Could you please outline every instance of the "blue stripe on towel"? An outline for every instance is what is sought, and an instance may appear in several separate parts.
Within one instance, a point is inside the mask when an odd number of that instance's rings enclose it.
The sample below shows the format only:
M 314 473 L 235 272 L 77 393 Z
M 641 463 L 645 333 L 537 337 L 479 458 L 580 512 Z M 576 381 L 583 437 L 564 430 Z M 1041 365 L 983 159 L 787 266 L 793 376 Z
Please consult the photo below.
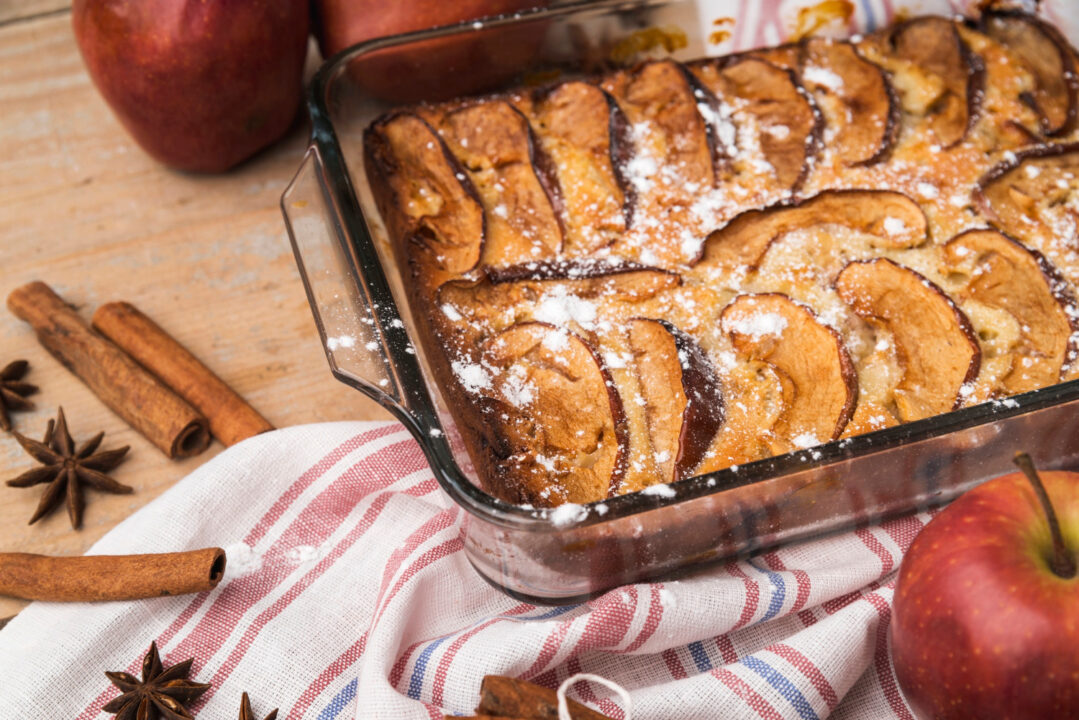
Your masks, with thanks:
M 792 705 L 800 717 L 804 720 L 819 720 L 818 716 L 805 697 L 794 684 L 769 664 L 753 655 L 742 658 L 741 663 L 758 674 L 785 699 Z

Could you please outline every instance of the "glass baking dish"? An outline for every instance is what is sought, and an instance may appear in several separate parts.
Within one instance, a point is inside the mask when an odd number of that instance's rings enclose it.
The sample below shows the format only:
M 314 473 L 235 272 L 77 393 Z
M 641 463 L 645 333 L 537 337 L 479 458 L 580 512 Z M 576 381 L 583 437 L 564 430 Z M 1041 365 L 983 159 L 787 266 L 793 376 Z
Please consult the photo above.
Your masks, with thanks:
M 1075 467 L 1079 448 L 1079 380 L 1018 396 L 684 480 L 671 486 L 673 493 L 624 495 L 591 505 L 539 510 L 505 503 L 482 491 L 413 331 L 404 282 L 368 185 L 363 162 L 363 129 L 389 106 L 370 97 L 363 89 L 364 75 L 356 63 L 392 48 L 438 48 L 437 43 L 470 42 L 472 67 L 497 68 L 506 46 L 533 43 L 535 77 L 594 70 L 607 54 L 627 39 L 657 37 L 657 18 L 697 24 L 698 12 L 693 2 L 607 2 L 570 4 L 511 16 L 374 40 L 350 48 L 327 61 L 314 77 L 307 95 L 313 135 L 304 161 L 281 201 L 297 261 L 333 375 L 389 409 L 414 434 L 443 490 L 466 511 L 463 535 L 466 554 L 483 579 L 514 597 L 541 604 L 574 603 L 622 584 L 670 577 L 715 562 L 945 502 L 981 481 L 1011 470 L 1013 453 L 1025 449 L 1044 469 Z M 677 60 L 703 55 L 707 50 L 667 24 L 658 35 Z M 520 83 L 521 72 L 509 72 L 508 84 Z

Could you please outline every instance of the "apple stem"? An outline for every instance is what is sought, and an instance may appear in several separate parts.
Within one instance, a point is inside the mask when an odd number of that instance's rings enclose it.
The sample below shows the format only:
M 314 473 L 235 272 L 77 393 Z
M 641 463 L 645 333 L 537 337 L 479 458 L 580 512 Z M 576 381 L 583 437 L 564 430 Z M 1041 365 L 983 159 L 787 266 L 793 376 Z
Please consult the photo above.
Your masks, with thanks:
M 1029 455 L 1023 452 L 1018 452 L 1013 461 L 1022 471 L 1032 485 L 1046 515 L 1053 541 L 1054 551 L 1049 563 L 1052 571 L 1061 578 L 1069 579 L 1077 575 L 1077 566 L 1075 556 L 1065 543 L 1053 505 Z

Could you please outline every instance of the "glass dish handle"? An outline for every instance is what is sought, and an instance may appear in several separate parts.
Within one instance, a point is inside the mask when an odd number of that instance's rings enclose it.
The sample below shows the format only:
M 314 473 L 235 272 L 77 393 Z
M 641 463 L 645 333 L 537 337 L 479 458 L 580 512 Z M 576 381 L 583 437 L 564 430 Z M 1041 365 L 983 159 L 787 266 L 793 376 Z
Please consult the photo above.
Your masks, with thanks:
M 281 206 L 299 270 L 332 372 L 339 380 L 360 390 L 400 416 L 409 414 L 403 403 L 392 357 L 388 351 L 384 331 L 373 309 L 365 286 L 356 275 L 341 217 L 328 190 L 323 162 L 316 147 L 308 148 L 300 169 L 282 195 Z

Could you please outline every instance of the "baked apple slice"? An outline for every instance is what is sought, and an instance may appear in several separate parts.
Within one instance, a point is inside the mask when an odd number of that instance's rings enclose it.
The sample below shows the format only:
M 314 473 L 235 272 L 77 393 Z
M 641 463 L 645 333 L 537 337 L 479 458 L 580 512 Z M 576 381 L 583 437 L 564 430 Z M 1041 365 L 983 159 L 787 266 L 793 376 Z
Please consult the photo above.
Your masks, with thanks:
M 698 108 L 698 99 L 684 67 L 673 60 L 650 61 L 630 71 L 619 73 L 603 81 L 604 88 L 614 96 L 629 122 L 636 128 L 635 143 L 635 156 L 626 163 L 623 169 L 630 184 L 651 191 L 653 187 L 662 195 L 668 195 L 686 201 L 692 200 L 697 192 L 712 187 L 716 180 L 715 168 L 716 142 L 711 126 L 705 122 Z
M 1058 234 L 1053 228 L 1059 223 L 1054 219 L 1061 213 L 1066 215 L 1059 220 L 1068 220 L 1069 199 L 1079 188 L 1079 143 L 1042 145 L 1015 153 L 986 172 L 978 182 L 973 195 L 975 203 L 995 225 L 1025 240 L 1039 232 L 1050 240 Z M 1062 238 L 1066 243 L 1070 238 Z
M 532 99 L 531 113 L 540 142 L 556 166 L 566 227 L 566 253 L 586 254 L 611 244 L 628 226 L 632 212 L 633 192 L 622 176 L 620 168 L 631 152 L 628 125 L 620 109 L 611 96 L 598 86 L 580 81 L 570 81 L 536 93 Z
M 534 317 L 562 324 L 574 324 L 586 331 L 591 330 L 601 304 L 642 302 L 682 284 L 681 276 L 673 272 L 624 262 L 616 263 L 579 260 L 528 264 L 496 269 L 487 267 L 482 278 L 453 280 L 439 286 L 436 304 L 449 319 L 475 326 L 477 332 L 503 328 L 515 322 Z
M 476 190 L 440 137 L 425 120 L 411 113 L 397 113 L 385 117 L 372 124 L 364 136 L 366 169 L 374 180 L 371 184 L 381 215 L 397 226 L 388 228 L 391 237 L 412 239 L 426 249 L 437 265 L 450 274 L 464 274 L 477 266 L 483 250 L 486 227 L 482 204 Z
M 1011 371 L 1001 382 L 1008 395 L 1016 394 L 1060 382 L 1065 365 L 1074 349 L 1072 338 L 1077 326 L 1068 314 L 1068 307 L 1074 307 L 1075 300 L 1067 284 L 1041 254 L 994 230 L 970 230 L 957 236 L 944 245 L 944 258 L 954 271 L 966 271 L 970 280 L 961 292 L 963 297 L 1006 311 L 1016 318 L 1021 334 L 1018 357 Z
M 810 447 L 839 437 L 854 411 L 858 394 L 857 376 L 844 344 L 836 331 L 818 321 L 810 309 L 781 294 L 739 295 L 720 315 L 721 327 L 729 336 L 736 351 L 752 359 L 764 361 L 773 367 L 783 383 L 784 409 L 774 427 L 775 434 L 796 447 Z
M 483 203 L 488 232 L 481 258 L 483 265 L 502 266 L 529 257 L 540 259 L 558 254 L 562 247 L 563 233 L 556 207 L 559 196 L 549 172 L 542 171 L 550 164 L 542 159 L 527 118 L 507 101 L 497 100 L 463 106 L 443 116 L 438 127 L 450 150 L 466 169 Z
M 724 405 L 721 387 L 711 362 L 694 339 L 664 320 L 635 318 L 627 323 L 629 344 L 634 359 L 644 406 L 650 443 L 659 476 L 657 482 L 670 483 L 687 476 L 697 467 L 723 422 Z
M 785 408 L 785 385 L 774 368 L 766 362 L 742 358 L 725 367 L 721 377 L 726 404 L 724 421 L 713 444 L 696 470 L 696 475 L 705 474 L 760 459 L 790 449 L 785 440 L 782 447 L 777 447 L 774 429 Z
M 690 265 L 733 271 L 741 267 L 756 269 L 770 246 L 776 239 L 789 232 L 817 226 L 840 225 L 874 236 L 874 246 L 897 249 L 912 247 L 922 243 L 927 238 L 927 220 L 919 205 L 901 193 L 873 190 L 828 190 L 796 204 L 782 203 L 760 210 L 751 210 L 738 215 L 722 228 L 713 232 L 707 237 L 700 254 Z
M 1079 98 L 1079 77 L 1076 60 L 1069 43 L 1058 30 L 1032 15 L 1021 11 L 991 10 L 983 13 L 979 27 L 981 31 L 1007 47 L 1033 76 L 1035 84 L 1033 92 L 1026 93 L 1020 98 L 1037 113 L 1041 132 L 1047 136 L 1065 135 L 1075 128 Z
M 894 398 L 900 419 L 905 422 L 916 420 L 950 411 L 958 407 L 961 401 L 961 388 L 976 377 L 980 368 L 981 352 L 974 330 L 965 315 L 939 287 L 920 274 L 883 257 L 875 260 L 850 262 L 836 277 L 835 288 L 841 299 L 856 313 L 871 323 L 883 325 L 891 334 L 903 376 L 894 390 Z
M 754 123 L 763 159 L 773 167 L 778 187 L 783 190 L 797 191 L 808 173 L 810 164 L 819 149 L 823 118 L 793 72 L 752 56 L 736 56 L 694 65 L 692 69 L 703 86 L 721 100 L 735 108 L 735 123 L 743 127 L 749 118 Z
M 607 498 L 619 485 L 625 469 L 627 446 L 620 398 L 601 358 L 583 339 L 574 334 L 545 323 L 516 324 L 482 344 L 480 369 L 454 367 L 459 376 L 474 373 L 473 387 L 484 396 L 483 410 L 492 417 L 482 430 L 491 450 L 490 464 L 498 487 L 506 488 L 512 500 L 549 508 L 566 502 L 587 503 Z M 488 381 L 479 383 L 480 371 Z
M 930 127 L 942 146 L 949 148 L 959 143 L 975 125 L 980 113 L 985 73 L 980 58 L 971 51 L 958 32 L 955 22 L 944 17 L 922 16 L 901 23 L 890 32 L 889 41 L 895 56 L 906 63 L 892 77 L 901 94 L 904 108 L 916 114 L 928 117 Z
M 850 165 L 872 165 L 888 157 L 898 137 L 901 111 L 898 98 L 884 70 L 866 59 L 850 43 L 826 38 L 808 38 L 803 40 L 799 73 L 802 84 L 813 93 L 826 121 L 827 128 L 835 133 L 828 143 L 839 162 Z

